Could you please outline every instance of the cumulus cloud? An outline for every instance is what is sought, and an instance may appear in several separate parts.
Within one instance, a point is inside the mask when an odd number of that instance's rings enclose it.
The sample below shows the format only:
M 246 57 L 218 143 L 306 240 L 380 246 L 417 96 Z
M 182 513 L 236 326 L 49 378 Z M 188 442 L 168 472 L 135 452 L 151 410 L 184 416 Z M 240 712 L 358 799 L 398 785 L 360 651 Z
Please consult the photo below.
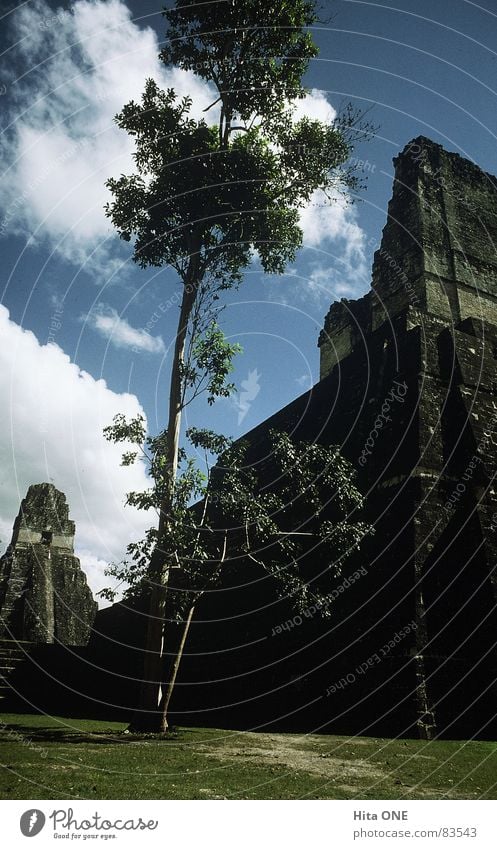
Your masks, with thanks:
M 164 67 L 158 59 L 159 46 L 156 33 L 149 27 L 142 28 L 133 23 L 130 10 L 121 0 L 75 0 L 70 11 L 52 9 L 45 0 L 33 0 L 20 6 L 11 17 L 17 73 L 9 72 L 7 89 L 10 100 L 8 114 L 10 125 L 0 141 L 0 161 L 3 172 L 2 210 L 0 214 L 0 235 L 10 232 L 22 234 L 32 246 L 45 239 L 65 259 L 94 273 L 101 272 L 107 277 L 121 269 L 120 248 L 103 210 L 108 194 L 105 185 L 106 178 L 133 171 L 133 145 L 128 135 L 116 127 L 113 118 L 126 101 L 140 98 L 146 78 L 153 77 L 163 87 L 173 87 L 180 96 L 192 95 L 194 117 L 200 117 L 213 96 L 206 83 L 192 73 Z M 327 238 L 337 223 L 341 224 L 339 237 L 354 239 L 358 233 L 350 221 L 346 230 L 344 217 L 338 220 L 337 212 L 318 215 L 311 207 L 303 213 L 302 222 L 307 242 Z M 325 121 L 332 121 L 336 114 L 323 91 L 313 89 L 304 99 L 297 101 L 295 118 L 305 115 Z M 216 109 L 209 113 L 214 121 Z
M 153 76 L 162 87 L 173 87 L 179 95 L 190 94 L 194 102 L 193 114 L 198 117 L 211 98 L 208 87 L 191 73 L 164 67 L 158 60 L 159 47 L 156 33 L 150 28 L 140 28 L 132 22 L 130 10 L 119 0 L 75 0 L 69 12 L 61 10 L 54 12 L 44 0 L 35 0 L 16 9 L 12 24 L 18 75 L 10 73 L 8 82 L 10 128 L 2 137 L 0 156 L 3 173 L 3 194 L 0 233 L 13 232 L 24 235 L 33 243 L 45 238 L 65 259 L 94 271 L 100 269 L 108 275 L 118 269 L 118 262 L 109 256 L 117 247 L 111 226 L 102 209 L 109 195 L 104 185 L 106 178 L 133 170 L 131 139 L 113 123 L 113 116 L 131 99 L 140 99 L 146 78 Z M 105 245 L 112 235 L 112 248 Z
M 367 274 L 365 259 L 365 233 L 358 223 L 357 208 L 353 206 L 347 193 L 337 192 L 331 194 L 331 203 L 321 191 L 315 191 L 310 202 L 300 213 L 300 222 L 304 235 L 304 244 L 308 247 L 326 246 L 326 243 L 334 243 L 336 256 L 345 269 L 359 276 Z M 327 123 L 332 123 L 338 114 L 327 99 L 326 92 L 313 88 L 305 98 L 297 102 L 295 114 L 296 120 L 305 116 Z
M 33 333 L 25 330 L 10 320 L 8 311 L 0 305 L 0 407 L 2 419 L 0 429 L 1 486 L 0 491 L 0 534 L 3 545 L 10 541 L 13 521 L 28 487 L 32 483 L 51 481 L 67 495 L 71 516 L 76 522 L 76 549 L 87 572 L 93 591 L 99 590 L 110 582 L 103 575 L 105 564 L 122 560 L 127 542 L 140 538 L 152 519 L 141 512 L 124 506 L 126 491 L 147 488 L 145 468 L 141 464 L 129 467 L 120 466 L 121 448 L 106 441 L 101 432 L 118 411 L 130 417 L 144 412 L 135 395 L 110 391 L 104 380 L 96 380 L 88 373 L 79 369 L 55 343 L 41 345 Z
M 303 231 L 304 245 L 309 248 L 320 248 L 328 253 L 329 259 L 311 263 L 305 295 L 321 301 L 330 297 L 339 297 L 343 295 L 356 295 L 364 290 L 369 278 L 369 270 L 366 260 L 366 235 L 358 221 L 357 208 L 351 204 L 347 193 L 335 192 L 328 199 L 319 189 L 312 196 L 309 204 L 300 211 L 300 225 Z M 305 99 L 299 101 L 295 115 L 297 119 L 305 115 L 327 123 L 333 122 L 337 115 L 336 111 L 328 101 L 325 92 L 313 88 Z M 301 286 L 299 291 L 303 293 Z
M 62 258 L 88 271 L 100 282 L 122 272 L 130 250 L 118 240 L 102 208 L 109 196 L 104 183 L 108 177 L 134 171 L 132 139 L 115 125 L 113 118 L 126 101 L 140 98 L 146 78 L 153 76 L 162 87 L 173 87 L 179 95 L 190 94 L 193 99 L 193 115 L 200 117 L 204 108 L 212 102 L 213 94 L 203 80 L 189 72 L 165 68 L 158 59 L 159 45 L 155 31 L 134 25 L 129 8 L 120 0 L 74 0 L 69 11 L 52 9 L 45 0 L 34 0 L 19 7 L 12 16 L 15 61 L 8 77 L 9 126 L 0 139 L 0 161 L 3 184 L 0 212 L 0 236 L 10 233 L 22 234 L 31 246 L 46 242 Z M 325 250 L 328 258 L 310 269 L 308 294 L 321 303 L 337 294 L 356 293 L 367 284 L 368 271 L 365 264 L 364 236 L 355 211 L 340 194 L 330 206 L 318 191 L 300 217 L 306 247 Z M 163 340 L 149 336 L 108 311 L 95 315 L 93 327 L 117 345 L 135 345 L 142 350 L 163 352 Z M 296 119 L 306 116 L 329 122 L 337 116 L 324 91 L 314 89 L 296 103 Z M 293 300 L 303 298 L 302 287 L 292 293 L 291 286 L 283 297 Z M 208 115 L 215 121 L 216 107 Z
M 351 204 L 349 198 L 342 193 L 336 192 L 331 195 L 331 200 L 327 199 L 322 191 L 318 190 L 314 192 L 309 205 L 301 210 L 300 217 L 300 224 L 304 232 L 305 245 L 309 247 L 321 246 L 323 242 L 340 242 L 343 248 L 342 255 L 345 262 L 358 264 L 361 271 L 364 262 L 365 242 L 365 234 L 357 220 L 357 207 Z
M 276 286 L 273 281 L 268 282 L 268 297 L 283 303 L 304 303 L 309 310 L 321 311 L 324 307 L 340 297 L 356 297 L 364 293 L 369 284 L 370 270 L 367 261 L 367 241 L 365 233 L 358 223 L 356 207 L 349 202 L 347 197 L 338 192 L 329 200 L 319 191 L 314 193 L 309 206 L 301 210 L 300 223 L 303 230 L 303 242 L 304 248 L 298 268 L 291 266 Z
M 315 191 L 307 208 L 301 209 L 300 222 L 304 235 L 304 245 L 310 249 L 319 249 L 320 258 L 311 262 L 308 280 L 309 287 L 313 296 L 328 295 L 339 296 L 349 294 L 356 295 L 366 289 L 369 278 L 369 269 L 366 259 L 366 234 L 359 224 L 357 217 L 357 208 L 351 204 L 346 195 L 336 192 L 329 201 L 321 191 Z
M 332 123 L 337 115 L 336 111 L 327 99 L 326 92 L 314 88 L 309 91 L 304 98 L 300 99 L 295 102 L 294 120 L 299 120 L 304 117 L 306 117 L 328 123 Z
M 341 257 L 337 257 L 336 263 L 332 264 L 329 258 L 324 257 L 324 261 L 311 262 L 309 272 L 306 278 L 306 292 L 318 303 L 344 297 L 356 297 L 364 290 L 365 274 L 361 271 L 357 272 L 357 268 L 353 264 L 349 264 Z
M 119 316 L 118 312 L 112 307 L 99 303 L 91 313 L 82 319 L 92 327 L 111 344 L 118 348 L 129 348 L 135 351 L 156 354 L 165 352 L 165 347 L 162 337 L 150 335 L 146 330 L 132 327 L 127 320 Z

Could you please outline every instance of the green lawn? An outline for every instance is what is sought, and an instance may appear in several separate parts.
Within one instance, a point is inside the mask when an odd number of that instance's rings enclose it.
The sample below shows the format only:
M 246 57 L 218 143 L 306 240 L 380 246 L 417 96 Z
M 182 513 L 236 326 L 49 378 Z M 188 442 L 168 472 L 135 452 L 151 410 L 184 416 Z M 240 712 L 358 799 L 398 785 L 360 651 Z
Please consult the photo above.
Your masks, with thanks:
M 395 740 L 359 737 L 239 732 L 199 728 L 180 728 L 165 739 L 150 737 L 140 738 L 124 732 L 126 724 L 33 715 L 0 714 L 0 798 L 5 799 L 156 799 L 369 799 L 496 798 L 497 770 L 497 744 L 489 742 Z

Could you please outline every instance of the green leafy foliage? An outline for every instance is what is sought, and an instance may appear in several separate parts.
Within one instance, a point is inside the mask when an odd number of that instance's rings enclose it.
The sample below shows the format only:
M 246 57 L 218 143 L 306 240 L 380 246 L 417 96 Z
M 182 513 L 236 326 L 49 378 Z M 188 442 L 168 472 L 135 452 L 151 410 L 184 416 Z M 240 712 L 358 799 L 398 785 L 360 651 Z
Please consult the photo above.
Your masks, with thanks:
M 292 122 L 290 109 L 262 124 L 230 136 L 221 144 L 216 127 L 208 127 L 203 119 L 196 121 L 189 114 L 191 103 L 188 99 L 174 100 L 172 91 L 162 92 L 153 80 L 148 80 L 141 104 L 129 102 L 117 117 L 117 124 L 135 138 L 137 173 L 106 181 L 115 199 L 105 209 L 122 238 L 128 241 L 135 237 L 134 259 L 143 267 L 170 265 L 187 282 L 192 254 L 198 254 L 196 273 L 198 282 L 207 275 L 226 286 L 235 285 L 256 249 L 265 272 L 281 273 L 293 258 L 302 240 L 298 211 L 318 188 L 329 189 L 349 182 L 345 172 L 335 170 L 348 159 L 350 149 L 342 132 L 335 127 L 305 118 L 296 123 Z
M 161 90 L 154 80 L 148 79 L 140 102 L 129 101 L 116 117 L 117 124 L 135 140 L 135 172 L 106 182 L 114 198 L 105 209 L 122 239 L 134 241 L 133 259 L 142 266 L 169 266 L 176 270 L 184 289 L 171 377 L 168 431 L 156 438 L 161 444 L 149 444 L 153 495 L 129 494 L 128 503 L 146 508 L 148 499 L 159 512 L 159 528 L 172 521 L 173 498 L 183 498 L 186 491 L 201 496 L 201 482 L 187 464 L 177 482 L 179 420 L 184 406 L 205 391 L 209 404 L 235 390 L 229 379 L 234 355 L 241 349 L 227 341 L 218 323 L 220 292 L 238 284 L 255 251 L 265 272 L 280 273 L 295 256 L 303 238 L 299 223 L 300 211 L 318 188 L 332 200 L 337 190 L 353 186 L 355 177 L 344 164 L 351 153 L 355 132 L 364 137 L 368 128 L 358 124 L 359 117 L 351 108 L 329 124 L 307 118 L 294 120 L 295 102 L 306 94 L 301 78 L 317 52 L 309 27 L 317 20 L 314 0 L 283 0 L 276 4 L 253 0 L 233 0 L 195 4 L 178 0 L 164 14 L 168 30 L 161 58 L 165 64 L 192 71 L 209 83 L 214 99 L 204 112 L 217 108 L 216 124 L 192 116 L 192 98 L 178 97 L 174 89 Z M 259 530 L 269 536 L 272 529 L 268 518 L 259 521 Z M 108 437 L 119 439 L 122 422 L 116 421 Z M 122 463 L 129 466 L 137 457 L 136 452 L 126 451 Z M 135 422 L 132 437 L 140 437 L 140 422 Z M 252 492 L 256 482 L 247 479 L 246 484 Z M 267 516 L 271 494 L 265 493 Z M 246 506 L 253 511 L 260 500 Z
M 234 442 L 207 429 L 190 428 L 187 435 L 191 445 L 205 456 L 206 471 L 201 470 L 194 459 L 182 451 L 171 511 L 167 518 L 167 530 L 160 539 L 155 528 L 148 531 L 143 540 L 128 546 L 128 560 L 112 567 L 109 573 L 127 585 L 127 596 L 143 591 L 150 578 L 148 566 L 154 548 L 159 548 L 164 559 L 176 565 L 175 585 L 180 587 L 175 596 L 175 614 L 180 621 L 187 608 L 195 604 L 207 588 L 218 582 L 225 568 L 249 569 L 255 566 L 270 575 L 280 596 L 290 598 L 297 609 L 303 609 L 307 603 L 319 601 L 322 615 L 330 613 L 327 601 L 342 571 L 343 563 L 359 550 L 363 538 L 373 530 L 359 519 L 364 500 L 354 483 L 355 472 L 337 448 L 292 440 L 286 433 L 272 430 L 269 435 L 271 451 L 266 465 L 252 465 L 248 458 L 250 447 L 244 439 Z M 120 415 L 106 431 L 107 438 L 118 441 L 138 439 L 136 455 L 141 450 L 148 463 L 152 484 L 148 491 L 128 494 L 128 503 L 143 509 L 159 508 L 165 476 L 159 457 L 167 435 L 145 438 L 144 445 L 138 444 L 141 433 L 138 419 L 129 421 L 129 431 Z M 309 550 L 319 568 L 310 571 L 305 562 Z
M 203 334 L 198 334 L 192 339 L 191 348 L 191 353 L 186 362 L 181 364 L 181 376 L 185 389 L 193 388 L 195 397 L 203 391 L 207 392 L 207 400 L 209 405 L 213 404 L 217 397 L 229 397 L 235 390 L 235 384 L 226 381 L 233 369 L 232 358 L 242 350 L 239 344 L 230 344 L 215 320 L 211 320 Z
M 168 28 L 161 56 L 163 62 L 197 74 L 208 83 L 214 100 L 203 112 L 218 109 L 213 123 L 193 116 L 191 97 L 180 98 L 172 88 L 162 91 L 153 79 L 147 80 L 140 102 L 129 101 L 116 117 L 117 125 L 134 139 L 134 172 L 106 181 L 112 197 L 105 210 L 122 240 L 133 241 L 133 258 L 140 266 L 170 267 L 176 271 L 183 288 L 171 373 L 167 429 L 154 438 L 147 437 L 140 416 L 127 425 L 121 416 L 106 430 L 107 439 L 135 446 L 123 453 L 123 465 L 130 465 L 142 455 L 147 461 L 152 484 L 147 492 L 128 493 L 128 505 L 157 510 L 157 530 L 151 529 L 143 541 L 129 545 L 130 561 L 112 572 L 133 591 L 152 583 L 146 651 L 141 709 L 156 709 L 156 696 L 147 682 L 159 680 L 163 633 L 156 625 L 164 614 L 163 590 L 172 567 L 181 572 L 185 588 L 182 597 L 191 606 L 209 583 L 217 580 L 232 551 L 242 549 L 245 558 L 270 571 L 285 592 L 301 600 L 308 594 L 309 581 L 300 579 L 298 568 L 299 542 L 291 535 L 285 494 L 266 487 L 246 461 L 242 442 L 232 445 L 203 430 L 190 433 L 193 445 L 205 453 L 208 471 L 204 475 L 178 446 L 183 407 L 204 391 L 210 404 L 234 391 L 229 379 L 237 347 L 226 340 L 218 323 L 220 293 L 239 284 L 244 271 L 256 255 L 266 273 L 282 273 L 301 245 L 300 210 L 319 189 L 331 204 L 337 191 L 356 186 L 356 176 L 347 164 L 356 134 L 364 137 L 370 130 L 353 110 L 345 111 L 337 121 L 327 124 L 308 118 L 295 120 L 295 101 L 306 94 L 301 78 L 318 51 L 308 28 L 317 20 L 314 0 L 233 0 L 196 3 L 180 0 L 164 13 Z M 309 482 L 308 493 L 297 488 L 301 502 L 298 509 L 316 507 L 321 489 L 310 482 L 310 473 L 297 483 Z M 290 467 L 281 465 L 285 446 L 276 440 L 272 458 L 287 486 L 296 482 Z M 349 521 L 339 534 L 337 522 L 321 541 L 341 545 L 353 526 Z M 338 508 L 355 499 L 353 491 L 336 495 Z M 208 459 L 221 455 L 220 463 L 211 475 Z M 304 468 L 300 448 L 294 447 L 296 461 Z M 253 552 L 268 549 L 262 559 Z M 288 562 L 281 568 L 282 553 Z
M 162 61 L 192 71 L 207 81 L 214 83 L 223 96 L 223 107 L 247 121 L 254 112 L 270 115 L 283 100 L 291 100 L 303 96 L 304 92 L 301 81 L 309 62 L 318 52 L 310 33 L 305 29 L 317 20 L 313 2 L 309 0 L 280 0 L 276 3 L 259 0 L 233 0 L 193 4 L 186 0 L 178 0 L 173 8 L 164 12 L 168 25 L 166 45 L 161 52 Z
M 192 256 L 196 256 L 193 285 L 208 277 L 224 286 L 236 285 L 256 249 L 265 272 L 280 273 L 293 258 L 302 241 L 298 211 L 315 191 L 356 185 L 349 168 L 340 168 L 349 158 L 356 136 L 366 137 L 372 128 L 360 121 L 360 117 L 350 106 L 330 125 L 310 118 L 294 121 L 294 102 L 307 93 L 301 81 L 310 60 L 318 54 L 308 27 L 316 20 L 313 0 L 288 0 L 275 4 L 245 0 L 193 4 L 179 0 L 164 13 L 168 26 L 166 42 L 160 56 L 165 63 L 196 73 L 212 87 L 213 103 L 220 114 L 216 125 L 191 116 L 192 99 L 178 97 L 173 89 L 162 91 L 152 79 L 147 80 L 141 102 L 129 101 L 116 118 L 118 125 L 135 139 L 135 173 L 106 182 L 115 198 L 105 209 L 123 240 L 135 239 L 134 260 L 143 266 L 172 266 L 185 284 L 192 278 Z

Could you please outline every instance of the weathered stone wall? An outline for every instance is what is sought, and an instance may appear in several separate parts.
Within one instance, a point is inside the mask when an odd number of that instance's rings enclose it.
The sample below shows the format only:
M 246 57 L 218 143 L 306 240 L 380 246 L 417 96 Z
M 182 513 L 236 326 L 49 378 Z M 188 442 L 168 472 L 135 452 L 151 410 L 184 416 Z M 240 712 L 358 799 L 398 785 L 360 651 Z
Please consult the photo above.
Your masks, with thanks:
M 495 179 L 428 140 L 418 138 L 396 160 L 396 179 L 380 250 L 375 253 L 372 291 L 359 300 L 332 304 L 320 337 L 321 382 L 247 436 L 255 459 L 265 453 L 268 428 L 283 428 L 300 438 L 335 444 L 357 465 L 360 486 L 367 495 L 367 517 L 377 530 L 363 561 L 367 574 L 342 596 L 330 625 L 314 617 L 276 639 L 268 637 L 275 625 L 292 617 L 283 604 L 256 605 L 270 593 L 263 578 L 256 592 L 230 596 L 229 609 L 236 609 L 237 632 L 227 628 L 224 641 L 212 632 L 224 609 L 213 597 L 199 614 L 203 621 L 184 666 L 185 681 L 195 681 L 209 668 L 212 714 L 228 701 L 234 675 L 239 702 L 246 700 L 251 720 L 358 731 L 458 735 L 494 733 L 497 702 L 495 675 L 497 498 L 492 481 L 497 467 L 497 277 L 493 243 L 496 207 Z M 414 626 L 377 665 L 380 648 L 413 622 Z M 188 706 L 185 689 L 175 697 L 178 709 Z M 202 671 L 195 660 L 195 651 L 202 653 Z M 211 646 L 213 653 L 210 666 L 204 655 Z M 363 678 L 355 671 L 371 663 Z M 231 715 L 243 715 L 243 708 L 231 708 Z
M 63 643 L 69 645 L 87 645 L 97 608 L 78 559 L 74 554 L 74 524 L 70 519 L 65 496 L 51 484 L 44 483 L 30 487 L 15 521 L 11 543 L 0 562 L 0 612 L 1 636 L 37 643 Z
M 231 727 L 273 727 L 371 734 L 495 738 L 497 706 L 495 634 L 497 630 L 497 495 L 494 479 L 497 466 L 497 263 L 492 243 L 497 237 L 495 179 L 426 139 L 417 139 L 397 158 L 395 185 L 380 250 L 375 253 L 372 291 L 362 299 L 332 304 L 320 337 L 322 378 L 317 385 L 247 435 L 254 463 L 266 455 L 269 428 L 283 429 L 297 438 L 339 445 L 357 468 L 359 486 L 366 496 L 366 519 L 375 525 L 376 533 L 363 549 L 360 560 L 345 568 L 344 579 L 360 567 L 360 577 L 343 590 L 327 621 L 314 614 L 295 619 L 290 603 L 277 597 L 267 575 L 250 563 L 249 579 L 240 590 L 239 571 L 227 572 L 224 583 L 198 605 L 172 704 L 175 721 Z M 120 604 L 99 613 L 88 652 L 107 688 L 93 694 L 110 708 L 131 703 L 141 668 L 145 616 Z M 20 556 L 17 567 L 20 587 L 30 569 Z
M 456 154 L 447 152 L 440 146 L 422 137 L 409 143 L 397 159 L 393 195 L 388 207 L 388 216 L 379 250 L 375 253 L 372 276 L 372 291 L 358 301 L 347 301 L 332 305 L 319 341 L 321 352 L 321 379 L 361 342 L 362 331 L 375 330 L 411 305 L 452 326 L 469 317 L 479 317 L 497 325 L 497 179 Z
M 394 348 L 398 377 L 405 380 L 410 392 L 400 417 L 391 413 L 392 422 L 384 425 L 370 453 L 363 456 L 362 484 L 369 492 L 368 507 L 382 535 L 381 566 L 390 572 L 388 605 L 396 595 L 394 585 L 405 586 L 405 598 L 412 596 L 412 612 L 418 624 L 413 650 L 416 666 L 416 698 L 419 731 L 429 736 L 433 729 L 477 721 L 478 711 L 470 708 L 476 688 L 487 680 L 487 715 L 496 709 L 494 632 L 496 625 L 496 563 L 497 501 L 493 480 L 497 467 L 497 251 L 497 179 L 424 137 L 411 142 L 397 159 L 393 194 L 381 245 L 374 258 L 372 292 L 361 300 L 361 311 L 370 308 L 372 335 L 365 340 L 353 339 L 343 357 L 331 358 L 328 345 L 335 332 L 335 305 L 331 308 L 321 340 L 322 375 L 349 371 L 352 361 L 358 363 L 359 346 L 369 350 L 372 383 L 380 376 L 381 390 L 366 389 L 360 419 L 370 424 L 379 410 L 377 399 L 387 392 L 385 357 Z M 402 541 L 393 558 L 383 516 L 398 526 Z M 355 445 L 361 424 L 347 440 Z M 374 338 L 383 340 L 383 359 Z M 406 582 L 400 575 L 408 570 Z

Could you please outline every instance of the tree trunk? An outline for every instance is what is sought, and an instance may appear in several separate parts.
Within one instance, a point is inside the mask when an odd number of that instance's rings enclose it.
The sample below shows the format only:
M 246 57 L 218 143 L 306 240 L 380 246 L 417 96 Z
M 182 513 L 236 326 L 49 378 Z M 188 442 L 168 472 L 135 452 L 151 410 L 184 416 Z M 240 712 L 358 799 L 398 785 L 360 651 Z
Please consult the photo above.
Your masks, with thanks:
M 161 547 L 161 541 L 167 532 L 169 516 L 171 509 L 178 464 L 178 460 L 182 405 L 182 381 L 181 368 L 184 361 L 185 348 L 189 318 L 196 298 L 198 287 L 197 279 L 199 254 L 197 250 L 191 257 L 187 280 L 184 286 L 170 380 L 169 409 L 165 457 L 169 476 L 169 485 L 167 494 L 161 505 L 158 526 L 158 544 L 152 556 L 149 569 L 152 586 L 149 604 L 143 673 L 138 705 L 130 724 L 130 731 L 160 731 L 162 727 L 162 715 L 160 710 L 163 667 L 164 622 L 166 594 L 169 572 L 169 564 L 165 560 Z
M 184 651 L 185 646 L 195 609 L 195 604 L 190 609 L 186 620 L 184 626 L 179 646 L 176 653 L 174 661 L 172 666 L 170 678 L 161 705 L 161 730 L 165 733 L 168 729 L 168 711 L 171 698 L 174 688 L 178 671 Z

